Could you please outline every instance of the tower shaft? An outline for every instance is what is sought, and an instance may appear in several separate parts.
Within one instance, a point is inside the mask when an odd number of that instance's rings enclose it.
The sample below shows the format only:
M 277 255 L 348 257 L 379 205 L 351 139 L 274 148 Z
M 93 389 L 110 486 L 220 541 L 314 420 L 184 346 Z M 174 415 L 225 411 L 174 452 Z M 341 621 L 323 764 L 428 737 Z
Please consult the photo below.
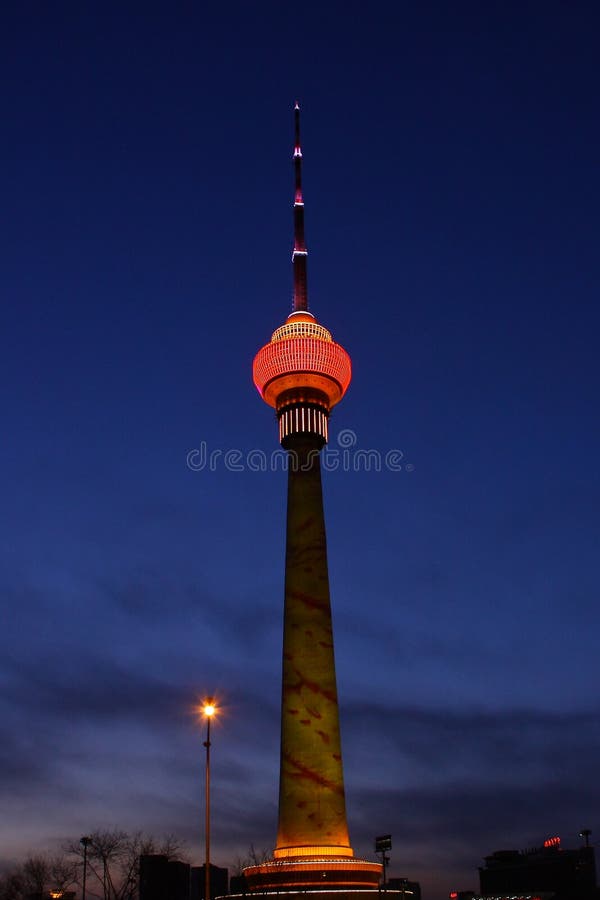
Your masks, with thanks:
M 346 817 L 333 639 L 319 450 L 323 443 L 316 436 L 298 435 L 288 445 L 289 450 L 285 584 L 279 819 L 275 857 L 307 854 L 309 850 L 351 856 Z

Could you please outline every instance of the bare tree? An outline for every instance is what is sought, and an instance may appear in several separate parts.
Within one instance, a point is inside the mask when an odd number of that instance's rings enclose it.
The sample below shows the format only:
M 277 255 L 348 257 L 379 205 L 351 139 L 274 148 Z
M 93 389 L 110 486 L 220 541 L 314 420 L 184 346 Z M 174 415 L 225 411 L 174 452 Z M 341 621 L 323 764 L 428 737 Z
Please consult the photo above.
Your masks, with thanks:
M 0 900 L 24 900 L 26 890 L 22 870 L 22 866 L 6 874 L 0 878 Z
M 48 890 L 64 892 L 76 882 L 76 868 L 73 862 L 62 856 L 50 857 L 38 854 L 27 857 L 22 864 L 0 879 L 0 900 L 24 900 L 29 897 L 43 898 Z
M 160 841 L 140 831 L 132 834 L 116 829 L 92 832 L 87 847 L 87 875 L 86 894 L 99 900 L 137 900 L 139 889 L 139 857 L 148 854 L 162 854 L 169 860 L 181 860 L 185 856 L 183 844 L 173 835 L 168 835 Z M 41 900 L 48 891 L 65 893 L 74 885 L 82 882 L 84 848 L 78 839 L 65 845 L 63 855 L 31 855 L 11 871 L 0 877 L 0 900 L 29 900 L 32 896 Z
M 261 865 L 272 857 L 268 849 L 258 851 L 252 843 L 248 849 L 247 853 L 244 857 L 240 856 L 237 856 L 233 867 L 237 875 L 243 874 L 243 869 L 249 866 Z
M 57 855 L 52 857 L 48 860 L 49 868 L 49 883 L 52 890 L 57 892 L 64 893 L 77 882 L 77 867 L 75 863 L 63 855 Z
M 168 861 L 180 861 L 189 862 L 187 851 L 184 843 L 173 834 L 167 834 L 157 848 L 155 852 L 159 853 L 167 857 Z
M 137 895 L 139 887 L 139 856 L 156 853 L 156 846 L 153 838 L 139 832 L 126 838 L 123 854 L 120 861 L 120 889 L 114 893 L 114 900 L 133 900 Z
M 42 897 L 48 885 L 50 878 L 50 863 L 47 857 L 40 855 L 32 855 L 25 859 L 22 865 L 22 874 L 26 893 Z
M 115 886 L 119 887 L 120 863 L 126 851 L 127 833 L 116 829 L 111 831 L 96 831 L 90 834 L 90 839 L 87 849 L 88 891 L 93 896 L 100 896 L 107 900 L 118 900 L 119 894 Z M 84 848 L 78 840 L 67 844 L 65 849 L 76 856 L 83 860 Z M 100 893 L 95 893 L 92 887 L 94 880 Z
M 153 837 L 139 832 L 132 834 L 116 830 L 91 832 L 87 852 L 87 857 L 89 894 L 106 900 L 136 900 L 139 888 L 139 856 L 148 854 L 161 853 L 173 860 L 182 858 L 183 848 L 181 842 L 171 835 L 167 836 L 162 843 L 157 843 Z M 83 860 L 83 847 L 76 841 L 68 844 L 66 850 Z M 95 882 L 98 894 L 92 889 Z
M 271 855 L 268 849 L 262 849 L 261 851 L 257 851 L 254 846 L 254 844 L 251 844 L 249 850 L 250 865 L 260 865 L 265 862 L 269 859 Z

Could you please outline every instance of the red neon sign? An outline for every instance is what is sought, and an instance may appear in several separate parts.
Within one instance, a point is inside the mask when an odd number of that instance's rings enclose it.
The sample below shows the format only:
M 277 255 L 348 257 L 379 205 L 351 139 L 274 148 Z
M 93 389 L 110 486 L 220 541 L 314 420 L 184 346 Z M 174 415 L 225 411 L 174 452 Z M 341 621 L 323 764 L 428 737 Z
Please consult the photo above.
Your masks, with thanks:
M 544 841 L 544 848 L 548 848 L 556 846 L 559 846 L 561 842 L 561 838 L 559 836 L 555 836 Z

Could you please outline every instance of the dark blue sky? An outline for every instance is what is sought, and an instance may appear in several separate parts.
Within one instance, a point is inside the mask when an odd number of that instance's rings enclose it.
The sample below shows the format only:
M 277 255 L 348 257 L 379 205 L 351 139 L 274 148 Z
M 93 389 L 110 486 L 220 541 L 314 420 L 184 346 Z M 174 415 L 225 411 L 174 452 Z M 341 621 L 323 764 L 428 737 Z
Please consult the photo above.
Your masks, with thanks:
M 480 857 L 498 848 L 530 846 L 555 833 L 574 846 L 581 826 L 599 830 L 598 756 L 599 340 L 598 8 L 589 3 L 178 3 L 5 3 L 0 24 L 2 395 L 0 582 L 2 593 L 0 732 L 4 863 L 100 826 L 171 832 L 187 838 L 194 861 L 201 861 L 203 737 L 190 709 L 204 692 L 216 691 L 226 708 L 214 744 L 214 854 L 229 867 L 250 846 L 272 848 L 276 822 L 285 481 L 282 472 L 189 470 L 185 458 L 195 448 L 273 451 L 277 425 L 250 382 L 251 358 L 291 309 L 292 101 L 302 104 L 311 308 L 354 358 L 354 383 L 332 420 L 332 449 L 342 428 L 354 432 L 357 449 L 401 450 L 410 470 L 326 473 L 325 493 L 350 829 L 356 852 L 370 853 L 374 834 L 393 833 L 392 873 L 421 879 L 428 900 L 440 900 L 452 887 L 476 887 Z

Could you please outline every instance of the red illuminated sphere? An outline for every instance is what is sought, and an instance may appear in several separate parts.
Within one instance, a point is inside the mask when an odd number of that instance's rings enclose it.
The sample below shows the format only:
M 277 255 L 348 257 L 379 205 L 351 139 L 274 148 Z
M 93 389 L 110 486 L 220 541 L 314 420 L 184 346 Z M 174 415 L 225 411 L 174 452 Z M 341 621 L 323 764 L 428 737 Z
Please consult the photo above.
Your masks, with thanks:
M 260 349 L 254 360 L 253 367 L 254 383 L 265 402 L 278 410 L 292 399 L 296 402 L 309 401 L 320 403 L 329 410 L 343 398 L 351 379 L 351 360 L 344 348 L 333 340 L 330 332 L 316 321 L 315 317 L 306 310 L 291 313 L 285 324 L 276 329 L 269 343 Z

